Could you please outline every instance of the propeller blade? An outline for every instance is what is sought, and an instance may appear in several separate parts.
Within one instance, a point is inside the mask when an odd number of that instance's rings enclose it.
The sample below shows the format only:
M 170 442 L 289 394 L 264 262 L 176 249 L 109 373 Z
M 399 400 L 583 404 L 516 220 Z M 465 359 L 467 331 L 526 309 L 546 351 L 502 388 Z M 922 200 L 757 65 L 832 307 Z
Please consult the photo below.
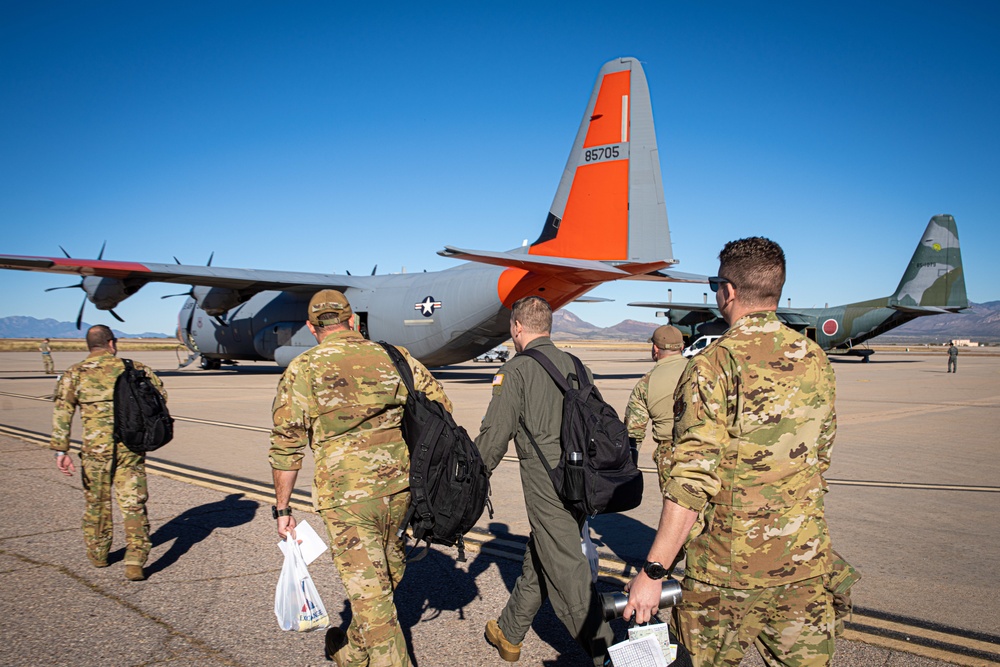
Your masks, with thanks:
M 63 253 L 67 258 L 71 258 L 70 254 L 60 245 L 58 246 Z
M 346 272 L 346 273 L 349 277 L 350 276 L 352 275 L 348 269 Z
M 188 292 L 176 294 L 166 295 L 159 297 L 162 299 L 170 298 L 174 297 L 183 296 L 190 296 L 192 291 L 188 291 Z
M 372 272 L 371 273 L 372 276 L 376 275 L 377 267 L 377 263 L 373 268 Z
M 103 257 L 104 252 L 106 247 L 106 239 L 103 243 L 98 255 L 97 260 L 101 260 Z
M 43 291 L 47 292 L 63 289 L 78 288 L 82 288 L 83 284 L 82 282 L 74 285 L 62 286 L 58 287 L 48 288 Z
M 214 251 L 212 251 L 208 260 L 206 264 L 206 266 L 211 266 L 214 256 Z
M 79 331 L 81 329 L 82 319 L 87 299 L 85 295 L 77 316 L 76 321 L 76 327 Z
M 173 256 L 173 258 L 176 264 L 180 265 L 182 263 L 175 257 L 177 256 Z
M 108 312 L 116 319 L 120 322 L 124 323 L 126 321 L 116 313 L 113 309 L 109 309 Z

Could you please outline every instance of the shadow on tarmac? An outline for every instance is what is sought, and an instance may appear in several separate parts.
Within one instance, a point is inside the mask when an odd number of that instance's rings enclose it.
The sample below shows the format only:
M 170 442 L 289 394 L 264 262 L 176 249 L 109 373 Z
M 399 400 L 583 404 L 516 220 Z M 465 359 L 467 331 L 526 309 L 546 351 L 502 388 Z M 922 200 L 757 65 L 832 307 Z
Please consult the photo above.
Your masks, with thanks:
M 259 506 L 257 502 L 244 499 L 243 494 L 230 494 L 220 501 L 209 503 L 189 509 L 160 527 L 150 536 L 153 548 L 174 540 L 167 552 L 145 568 L 148 577 L 173 565 L 197 543 L 207 538 L 216 529 L 235 527 L 252 521 Z M 114 555 L 114 561 L 124 557 L 124 549 L 119 549 Z
M 411 664 L 418 667 L 419 663 L 413 652 L 412 628 L 420 623 L 432 622 L 444 612 L 454 612 L 462 619 L 466 618 L 464 609 L 475 601 L 486 596 L 480 591 L 477 581 L 482 574 L 495 565 L 507 590 L 512 590 L 521 570 L 521 561 L 488 553 L 492 550 L 511 552 L 510 542 L 524 542 L 526 537 L 510 534 L 508 524 L 491 522 L 489 529 L 494 538 L 482 544 L 482 551 L 469 555 L 468 572 L 459 567 L 452 552 L 441 547 L 431 548 L 422 560 L 408 563 L 404 577 L 394 596 L 399 623 L 407 643 Z M 559 652 L 559 658 L 541 662 L 544 667 L 572 667 L 590 662 L 556 616 L 550 604 L 546 599 L 533 621 L 532 628 L 540 640 Z M 346 631 L 352 617 L 349 604 L 340 612 L 341 620 L 340 627 Z M 615 590 L 621 586 L 617 581 L 612 586 L 601 582 L 597 585 L 603 590 Z M 499 617 L 502 607 L 492 610 L 493 618 Z M 616 627 L 616 635 L 624 635 L 624 629 Z

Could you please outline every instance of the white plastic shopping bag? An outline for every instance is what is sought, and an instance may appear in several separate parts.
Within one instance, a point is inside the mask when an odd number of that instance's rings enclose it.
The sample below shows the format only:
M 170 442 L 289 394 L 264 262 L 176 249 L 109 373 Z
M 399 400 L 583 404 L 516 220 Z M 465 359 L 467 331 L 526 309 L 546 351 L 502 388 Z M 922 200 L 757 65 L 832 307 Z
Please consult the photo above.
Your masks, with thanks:
M 295 539 L 288 536 L 284 550 L 285 559 L 275 592 L 275 613 L 281 630 L 302 632 L 325 628 L 329 626 L 328 614 L 309 573 L 299 545 Z
M 598 579 L 599 563 L 599 556 L 596 547 L 592 541 L 590 536 L 589 519 L 584 521 L 581 531 L 581 537 L 582 541 L 581 545 L 583 553 L 587 557 L 590 567 L 592 578 L 592 582 L 596 583 Z

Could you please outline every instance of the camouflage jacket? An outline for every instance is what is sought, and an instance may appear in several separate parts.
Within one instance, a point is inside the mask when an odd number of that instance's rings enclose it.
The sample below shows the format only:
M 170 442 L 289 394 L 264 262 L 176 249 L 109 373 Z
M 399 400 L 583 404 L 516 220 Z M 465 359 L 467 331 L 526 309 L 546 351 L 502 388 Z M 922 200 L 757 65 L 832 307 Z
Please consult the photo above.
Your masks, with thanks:
M 634 387 L 625 411 L 625 424 L 631 437 L 641 444 L 644 438 L 648 423 L 652 418 L 652 436 L 657 444 L 671 441 L 674 418 L 674 393 L 679 379 L 688 361 L 684 356 L 677 354 L 665 357 L 657 361 L 653 368 Z
M 57 383 L 50 449 L 68 452 L 72 419 L 78 405 L 83 425 L 82 454 L 89 457 L 110 457 L 112 452 L 114 421 L 114 387 L 117 379 L 124 369 L 123 361 L 112 354 L 104 351 L 92 354 L 82 361 L 69 367 Z M 145 365 L 137 361 L 132 361 L 136 369 L 145 371 L 152 383 L 166 399 L 167 395 L 160 379 Z
M 692 360 L 686 368 L 675 395 L 674 462 L 664 495 L 682 506 L 704 514 L 704 529 L 687 543 L 687 576 L 712 585 L 743 589 L 775 586 L 826 574 L 830 567 L 830 540 L 824 514 L 823 498 L 827 488 L 822 475 L 828 469 L 835 432 L 835 375 L 825 354 L 815 343 L 780 323 L 773 312 L 754 312 L 738 320 L 725 335 Z
M 337 331 L 330 334 L 318 345 L 295 358 L 282 375 L 272 407 L 273 421 L 269 459 L 272 468 L 279 470 L 300 470 L 306 446 L 312 449 L 315 462 L 313 501 L 317 510 L 398 493 L 409 487 L 409 461 L 408 450 L 401 431 L 401 420 L 408 391 L 384 348 L 353 331 Z M 414 386 L 451 410 L 452 406 L 443 389 L 426 368 L 403 348 L 399 348 L 413 370 Z

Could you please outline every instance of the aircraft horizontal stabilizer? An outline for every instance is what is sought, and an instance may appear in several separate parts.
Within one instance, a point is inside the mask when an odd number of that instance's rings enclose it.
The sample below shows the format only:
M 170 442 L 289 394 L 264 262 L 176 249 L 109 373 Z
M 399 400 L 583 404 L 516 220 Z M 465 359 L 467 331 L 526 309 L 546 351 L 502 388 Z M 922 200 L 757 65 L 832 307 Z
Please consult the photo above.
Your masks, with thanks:
M 601 282 L 629 277 L 629 273 L 601 261 L 558 257 L 531 255 L 520 253 L 467 250 L 446 246 L 444 250 L 437 252 L 440 256 L 511 268 L 517 268 L 540 274 L 563 274 L 568 271 L 576 273 L 582 282 Z
M 598 297 L 586 296 L 576 298 L 573 303 L 605 303 L 612 302 L 615 300 L 611 299 Z
M 900 312 L 917 316 L 950 313 L 956 313 L 964 309 L 960 307 L 919 306 L 913 306 L 894 304 L 889 307 Z
M 641 280 L 667 282 L 696 283 L 708 284 L 708 276 L 699 274 L 689 273 L 664 269 L 660 269 L 642 273 L 635 274 L 628 279 L 633 280 Z

